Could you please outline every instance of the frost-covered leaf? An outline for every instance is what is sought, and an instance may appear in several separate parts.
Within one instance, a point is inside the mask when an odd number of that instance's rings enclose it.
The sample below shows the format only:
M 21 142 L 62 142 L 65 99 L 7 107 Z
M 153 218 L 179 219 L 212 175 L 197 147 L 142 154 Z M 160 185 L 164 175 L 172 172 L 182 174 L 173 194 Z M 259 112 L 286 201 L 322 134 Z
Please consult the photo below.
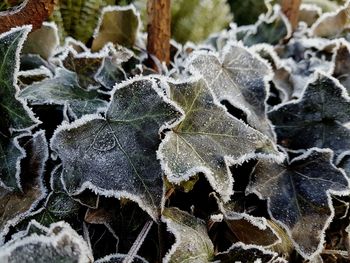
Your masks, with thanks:
M 76 117 L 80 117 L 86 114 L 93 114 L 104 110 L 107 106 L 107 102 L 102 99 L 102 95 L 98 91 L 94 90 L 89 91 L 81 88 L 77 81 L 77 75 L 73 72 L 60 68 L 56 70 L 55 76 L 51 79 L 47 79 L 37 83 L 28 86 L 20 92 L 19 97 L 28 101 L 33 105 L 53 104 L 58 105 L 67 105 Z
M 124 261 L 127 255 L 123 254 L 111 254 L 113 255 L 109 255 L 94 262 L 97 263 L 122 263 L 126 262 Z M 135 263 L 149 263 L 145 259 L 139 256 L 135 256 L 132 262 Z
M 17 76 L 19 68 L 19 55 L 24 41 L 31 27 L 26 26 L 24 27 L 16 28 L 0 35 L 0 81 L 1 85 L 0 102 L 0 110 L 2 118 L 2 129 L 19 130 L 28 128 L 35 123 L 34 117 L 27 107 L 20 101 L 16 97 L 18 91 L 17 80 Z M 9 136 L 1 134 L 1 136 L 9 137 Z
M 106 119 L 96 116 L 88 116 L 69 125 L 62 125 L 56 132 L 51 142 L 52 149 L 57 152 L 63 164 L 63 178 L 66 188 L 71 195 L 81 193 L 83 189 L 88 188 L 102 195 L 118 197 L 125 197 L 135 201 L 154 218 L 157 218 L 161 204 L 163 192 L 162 170 L 157 159 L 156 153 L 159 143 L 159 131 L 167 126 L 166 123 L 172 123 L 180 114 L 172 103 L 161 95 L 155 82 L 146 78 L 132 80 L 121 85 L 115 89 L 112 100 L 106 113 Z
M 277 253 L 267 250 L 260 246 L 250 245 L 246 245 L 240 242 L 232 245 L 227 251 L 223 252 L 217 254 L 215 258 L 217 260 L 221 263 L 241 262 L 248 263 L 273 263 L 277 257 Z
M 67 263 L 82 262 L 86 263 L 93 262 L 93 256 L 87 243 L 67 223 L 61 222 L 52 224 L 49 228 L 45 229 L 43 226 L 41 230 L 47 232 L 44 234 L 38 234 L 34 233 L 28 236 L 16 239 L 9 242 L 0 248 L 0 262 L 22 263 L 39 262 L 37 263 L 56 262 L 63 262 Z
M 317 37 L 332 38 L 339 37 L 345 28 L 349 26 L 350 20 L 349 15 L 350 9 L 350 5 L 348 1 L 344 6 L 335 11 L 330 13 L 326 13 L 319 18 L 314 24 L 311 29 L 311 35 Z
M 268 13 L 260 18 L 258 22 L 254 26 L 253 28 L 246 33 L 242 40 L 246 46 L 252 46 L 259 43 L 267 43 L 272 45 L 276 45 L 283 39 L 289 37 L 291 33 L 291 27 L 288 20 L 285 16 L 281 11 L 279 6 L 275 5 L 274 8 L 273 14 L 271 15 Z
M 41 28 L 36 30 L 28 35 L 28 37 L 24 44 L 22 53 L 27 54 L 37 54 L 46 60 L 52 56 L 55 49 L 59 45 L 59 40 L 57 32 L 57 28 L 54 23 L 44 22 Z
M 269 223 L 265 218 L 261 217 L 255 217 L 245 213 L 234 212 L 234 202 L 230 202 L 224 203 L 217 199 L 220 211 L 223 213 L 225 221 L 230 229 L 240 241 L 246 244 L 251 244 L 258 245 L 266 247 L 274 245 L 277 243 L 281 242 L 280 238 L 273 227 Z
M 214 246 L 208 235 L 205 222 L 177 208 L 167 208 L 163 210 L 162 221 L 166 223 L 168 229 L 175 237 L 175 243 L 168 252 L 163 260 L 164 263 L 171 262 L 171 263 L 184 262 L 208 262 L 213 259 L 214 253 Z
M 193 57 L 190 63 L 192 71 L 199 72 L 207 82 L 209 86 L 220 101 L 225 100 L 229 101 L 232 105 L 242 110 L 247 116 L 247 122 L 255 128 L 268 135 L 272 138 L 273 136 L 270 125 L 266 116 L 266 106 L 265 102 L 267 98 L 267 81 L 272 78 L 272 73 L 270 68 L 265 62 L 243 47 L 236 45 L 227 45 L 220 57 L 210 53 L 199 53 Z
M 139 28 L 141 22 L 140 21 L 139 15 L 133 5 L 123 7 L 117 6 L 110 6 L 106 7 L 102 10 L 102 14 L 98 25 L 95 31 L 94 35 L 94 39 L 92 45 L 92 50 L 97 51 L 103 48 L 106 43 L 110 42 L 116 44 L 122 45 L 128 47 L 132 47 L 135 43 Z
M 185 117 L 179 125 L 168 132 L 159 149 L 158 154 L 169 181 L 179 183 L 200 172 L 204 173 L 214 190 L 218 192 L 226 202 L 232 193 L 232 188 L 233 180 L 228 166 L 233 163 L 239 163 L 260 154 L 264 155 L 273 154 L 278 154 L 272 141 L 259 132 L 249 127 L 239 120 L 228 114 L 224 107 L 216 101 L 206 83 L 203 79 L 176 84 L 169 82 L 170 88 L 171 98 L 182 107 L 185 113 Z
M 31 211 L 40 200 L 44 198 L 46 192 L 43 186 L 43 174 L 46 161 L 48 157 L 48 147 L 44 132 L 41 131 L 36 133 L 24 146 L 28 156 L 21 162 L 21 166 L 23 167 L 21 177 L 21 184 L 22 190 L 10 191 L 2 187 L 0 189 L 0 243 L 3 243 L 4 234 L 6 234 L 10 227 L 29 215 Z
M 106 88 L 108 89 L 112 89 L 116 83 L 119 83 L 127 79 L 127 77 L 126 73 L 116 58 L 111 57 L 107 57 L 105 58 L 104 58 L 103 62 L 99 70 L 96 74 L 95 79 L 100 83 Z
M 276 107 L 269 113 L 269 117 L 275 127 L 279 143 L 284 146 L 293 150 L 306 149 L 314 147 L 323 148 L 329 148 L 335 151 L 336 156 L 350 149 L 350 130 L 342 125 L 350 121 L 350 99 L 345 89 L 333 78 L 323 74 L 319 73 L 314 81 L 308 85 L 302 97 L 298 100 L 291 101 Z
M 310 258 L 319 253 L 323 246 L 324 238 L 324 231 L 328 226 L 332 219 L 334 214 L 330 194 L 341 195 L 350 193 L 349 181 L 346 178 L 344 172 L 336 168 L 331 161 L 332 157 L 332 151 L 328 149 L 321 149 L 313 148 L 304 154 L 294 159 L 289 163 L 282 164 L 272 163 L 261 159 L 256 166 L 253 175 L 252 180 L 248 188 L 248 192 L 255 192 L 260 198 L 268 200 L 269 211 L 274 220 L 280 223 L 287 229 L 289 234 L 293 241 L 298 252 L 306 258 Z
M 334 77 L 338 79 L 341 84 L 347 89 L 348 93 L 350 93 L 350 74 L 349 76 L 350 68 L 350 47 L 347 41 L 342 41 L 339 46 L 335 52 L 334 62 L 333 75 Z
M 301 4 L 299 14 L 299 21 L 301 21 L 305 22 L 308 26 L 312 26 L 321 15 L 322 14 L 322 10 L 318 5 L 312 4 Z

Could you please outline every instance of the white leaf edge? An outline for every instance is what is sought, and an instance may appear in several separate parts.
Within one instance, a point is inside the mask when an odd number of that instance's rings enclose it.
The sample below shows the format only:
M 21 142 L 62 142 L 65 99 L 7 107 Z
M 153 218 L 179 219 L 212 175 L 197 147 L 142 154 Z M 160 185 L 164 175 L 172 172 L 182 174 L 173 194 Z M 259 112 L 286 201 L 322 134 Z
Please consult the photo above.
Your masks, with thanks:
M 282 243 L 282 240 L 277 231 L 269 225 L 265 217 L 258 217 L 252 216 L 247 213 L 241 213 L 232 211 L 232 215 L 227 214 L 226 211 L 227 209 L 224 208 L 224 205 L 214 192 L 214 196 L 217 202 L 219 209 L 226 220 L 239 220 L 243 219 L 259 229 L 260 230 L 264 231 L 268 229 L 275 235 L 277 240 L 273 243 L 267 246 L 262 246 L 266 248 L 271 248 L 278 244 Z
M 304 95 L 306 91 L 308 86 L 316 81 L 320 78 L 324 77 L 329 79 L 333 81 L 336 88 L 340 89 L 341 93 L 341 98 L 345 99 L 345 101 L 349 103 L 350 106 L 350 97 L 345 87 L 340 83 L 338 79 L 335 78 L 329 74 L 323 71 L 317 70 L 316 70 L 312 78 L 310 78 L 305 87 L 300 97 L 301 98 L 291 100 L 284 103 L 279 104 L 270 109 L 269 113 L 276 111 L 285 106 L 290 105 L 294 105 L 300 103 L 304 100 Z M 339 164 L 343 157 L 349 154 L 350 154 L 350 150 L 342 152 L 335 160 L 335 164 Z M 285 149 L 288 151 L 294 153 L 305 153 L 309 151 L 306 149 L 299 149 L 295 150 L 289 149 Z M 342 126 L 348 129 L 350 129 L 345 126 L 347 124 L 343 122 Z M 314 147 L 310 149 L 317 148 L 318 147 Z M 275 128 L 274 124 L 272 127 Z
M 84 182 L 81 187 L 72 193 L 68 192 L 65 182 L 62 179 L 63 186 L 65 190 L 70 195 L 77 195 L 81 193 L 86 189 L 90 189 L 92 191 L 96 194 L 108 197 L 114 197 L 119 199 L 124 197 L 133 201 L 137 203 L 142 210 L 149 214 L 154 221 L 158 221 L 158 214 L 153 211 L 148 206 L 138 195 L 132 194 L 127 191 L 107 190 L 99 187 L 95 185 L 88 181 Z M 110 106 L 112 104 L 114 95 L 117 90 L 124 88 L 131 84 L 135 82 L 147 80 L 152 82 L 152 87 L 164 102 L 174 107 L 175 111 L 176 110 L 183 115 L 185 114 L 180 107 L 179 107 L 172 101 L 166 97 L 153 78 L 149 77 L 138 76 L 131 79 L 127 80 L 115 85 L 109 102 L 105 114 L 107 113 Z M 84 115 L 79 119 L 71 123 L 64 122 L 59 126 L 56 129 L 50 141 L 50 146 L 53 151 L 55 151 L 53 144 L 57 135 L 58 134 L 63 131 L 68 131 L 79 127 L 84 125 L 89 122 L 95 120 L 107 120 L 100 115 L 96 114 L 92 114 L 90 115 Z M 180 123 L 183 117 L 181 117 L 171 123 L 164 123 L 159 129 L 159 134 L 161 134 L 163 130 L 170 129 L 174 127 Z M 165 186 L 163 183 L 161 206 L 161 211 L 163 211 L 165 204 Z
M 241 242 L 236 242 L 238 243 L 234 243 L 230 248 L 229 247 L 226 251 L 218 253 L 217 255 L 221 255 L 229 253 L 232 250 L 236 248 L 240 248 L 246 250 L 253 249 L 257 249 L 267 255 L 271 255 L 272 257 L 272 259 L 268 262 L 265 263 L 273 263 L 276 259 L 280 260 L 280 258 L 278 258 L 278 254 L 275 252 L 268 250 L 265 248 L 261 246 L 255 245 L 248 244 L 250 245 L 248 245 Z M 261 259 L 259 258 L 255 260 L 254 263 L 262 263 Z
M 43 137 L 45 142 L 46 148 L 47 149 L 44 156 L 44 163 L 41 170 L 39 170 L 39 174 L 38 179 L 40 183 L 39 186 L 40 186 L 39 190 L 42 194 L 41 195 L 37 200 L 33 202 L 29 209 L 25 212 L 16 216 L 12 219 L 8 220 L 6 224 L 4 225 L 3 229 L 0 233 L 0 245 L 4 244 L 6 235 L 9 231 L 11 227 L 16 225 L 19 222 L 32 214 L 32 212 L 38 204 L 39 202 L 45 198 L 47 194 L 47 190 L 43 182 L 43 175 L 45 170 L 46 162 L 49 158 L 48 145 L 45 135 L 45 131 L 41 130 L 40 130 L 33 135 L 32 140 L 33 140 L 37 137 Z M 17 168 L 18 174 L 18 178 L 16 174 L 16 178 L 19 181 L 17 181 L 20 186 L 20 177 L 21 171 L 19 167 L 19 171 Z M 24 154 L 23 158 L 17 161 L 18 166 L 20 167 L 20 163 L 22 159 L 26 157 L 26 154 Z M 28 134 L 25 134 L 20 137 L 23 137 L 28 136 Z
M 190 169 L 179 177 L 175 176 L 169 166 L 168 166 L 162 153 L 163 147 L 167 144 L 171 137 L 172 131 L 168 131 L 165 135 L 165 137 L 160 144 L 157 153 L 157 157 L 160 162 L 162 169 L 170 182 L 178 185 L 182 182 L 185 181 L 199 173 L 203 173 L 208 182 L 216 192 L 218 188 L 215 179 L 211 170 L 204 166 L 200 166 Z M 226 202 L 230 200 L 230 197 L 233 193 L 233 184 L 234 182 L 232 174 L 229 168 L 234 165 L 240 165 L 245 162 L 255 158 L 270 159 L 279 163 L 283 162 L 285 157 L 283 153 L 280 153 L 276 146 L 276 151 L 277 155 L 271 154 L 254 153 L 250 154 L 246 154 L 236 160 L 231 156 L 224 156 L 224 159 L 229 180 L 227 183 L 227 192 L 220 191 L 221 198 Z M 166 83 L 178 84 L 195 83 L 202 80 L 206 83 L 200 74 L 196 74 L 190 78 L 183 80 L 176 80 L 162 76 L 157 76 L 160 80 L 164 81 L 162 86 L 167 87 L 166 93 L 169 97 L 170 91 L 169 93 L 170 86 Z M 214 105 L 222 109 L 224 114 L 226 113 L 228 117 L 240 122 L 245 127 L 252 129 L 249 125 L 229 114 L 226 108 L 218 100 L 209 86 L 206 84 L 209 92 L 212 96 Z M 184 110 L 181 110 L 183 116 L 178 123 L 184 120 L 186 116 Z M 267 136 L 254 129 L 254 130 L 267 138 Z M 181 109 L 180 106 L 175 106 L 177 107 Z
M 123 259 L 128 255 L 124 254 L 117 253 L 115 254 L 111 254 L 99 259 L 94 262 L 97 263 L 109 263 L 110 261 L 111 260 L 116 258 L 119 259 Z M 149 263 L 148 261 L 141 257 L 136 255 L 135 257 L 134 255 L 134 259 L 138 259 L 140 261 L 144 263 Z
M 318 246 L 314 253 L 309 255 L 303 252 L 301 248 L 294 240 L 292 236 L 292 232 L 288 229 L 290 228 L 282 222 L 274 218 L 271 212 L 270 207 L 270 198 L 267 199 L 268 211 L 271 218 L 285 229 L 297 252 L 305 259 L 309 260 L 321 253 L 323 249 L 323 245 L 325 242 L 325 232 L 334 218 L 335 213 L 332 201 L 331 195 L 341 196 L 345 196 L 350 195 L 350 179 L 346 175 L 343 169 L 339 168 L 334 165 L 332 161 L 334 153 L 331 149 L 322 149 L 314 147 L 309 149 L 301 155 L 291 160 L 290 164 L 294 163 L 294 162 L 303 160 L 307 158 L 314 152 L 325 153 L 329 155 L 329 163 L 332 167 L 340 172 L 348 183 L 348 189 L 343 191 L 338 191 L 328 190 L 326 191 L 328 203 L 329 208 L 331 213 L 322 230 L 322 232 L 319 236 L 320 241 Z M 246 194 L 253 193 L 257 195 L 261 200 L 265 200 L 261 194 L 257 191 L 251 188 L 247 187 Z
M 34 223 L 37 227 L 47 232 L 47 236 L 33 234 L 20 240 L 14 240 L 5 244 L 5 245 L 0 248 L 0 258 L 6 259 L 9 255 L 10 256 L 13 250 L 19 247 L 28 245 L 30 244 L 45 243 L 54 247 L 59 246 L 65 238 L 69 237 L 79 248 L 82 253 L 79 257 L 79 263 L 84 263 L 93 261 L 93 256 L 87 244 L 82 237 L 78 235 L 76 231 L 67 223 L 61 221 L 51 224 L 49 228 L 42 226 L 38 223 Z M 54 231 L 57 227 L 61 229 L 57 235 Z
M 15 58 L 15 65 L 13 75 L 14 75 L 12 84 L 16 91 L 15 94 L 15 99 L 19 101 L 22 105 L 25 111 L 28 114 L 29 118 L 35 123 L 31 126 L 23 129 L 12 129 L 10 130 L 17 131 L 29 131 L 35 127 L 42 123 L 42 122 L 35 117 L 34 114 L 24 100 L 18 97 L 19 92 L 20 90 L 17 84 L 18 75 L 20 67 L 20 56 L 23 45 L 29 33 L 32 29 L 32 25 L 23 25 L 25 26 L 11 28 L 13 29 L 4 33 L 0 34 L 0 42 L 6 37 L 11 34 L 20 31 L 24 31 L 23 35 L 19 41 L 18 45 L 16 49 Z
M 136 31 L 136 39 L 138 39 L 141 31 L 142 31 L 143 24 L 141 18 L 141 17 L 139 12 L 133 4 L 128 4 L 130 5 L 122 6 L 107 6 L 102 9 L 101 12 L 98 22 L 93 34 L 93 38 L 96 39 L 99 33 L 103 20 L 105 13 L 110 12 L 127 11 L 131 10 L 137 18 L 138 22 L 138 27 Z

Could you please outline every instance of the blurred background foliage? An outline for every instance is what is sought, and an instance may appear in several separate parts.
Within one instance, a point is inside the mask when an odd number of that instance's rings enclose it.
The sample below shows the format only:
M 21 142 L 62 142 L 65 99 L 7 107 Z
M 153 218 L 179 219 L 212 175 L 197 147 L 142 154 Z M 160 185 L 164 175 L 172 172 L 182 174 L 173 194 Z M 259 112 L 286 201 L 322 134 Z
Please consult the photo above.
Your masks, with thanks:
M 282 0 L 177 0 L 172 0 L 172 36 L 177 42 L 184 43 L 191 41 L 197 43 L 204 40 L 211 34 L 227 28 L 231 22 L 235 22 L 238 26 L 243 25 L 254 24 L 258 19 L 261 14 L 267 12 L 269 5 L 282 2 Z M 146 4 L 147 0 L 59 0 L 52 18 L 58 25 L 60 32 L 60 37 L 63 38 L 69 35 L 85 43 L 89 41 L 97 24 L 101 9 L 108 5 L 127 5 L 133 3 L 139 9 L 145 30 L 147 25 Z M 344 4 L 347 0 L 303 0 L 302 4 L 315 4 L 321 8 L 323 12 L 330 12 L 336 10 L 340 5 Z M 0 0 L 0 11 L 19 5 L 24 0 Z

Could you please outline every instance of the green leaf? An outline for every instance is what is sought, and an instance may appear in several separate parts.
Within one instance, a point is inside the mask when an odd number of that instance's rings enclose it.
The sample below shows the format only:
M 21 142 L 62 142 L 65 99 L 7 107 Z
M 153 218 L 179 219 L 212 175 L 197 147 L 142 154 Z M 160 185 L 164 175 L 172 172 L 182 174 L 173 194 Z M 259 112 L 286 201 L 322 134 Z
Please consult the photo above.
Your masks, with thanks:
M 91 114 L 103 111 L 107 106 L 107 102 L 102 99 L 102 95 L 98 91 L 94 90 L 89 91 L 81 88 L 77 80 L 77 75 L 73 72 L 61 68 L 57 68 L 55 75 L 52 79 L 47 79 L 37 83 L 28 86 L 20 92 L 19 97 L 28 101 L 33 105 L 42 105 L 46 104 L 65 105 L 69 107 L 73 114 L 73 116 L 80 117 L 86 114 Z
M 205 222 L 189 214 L 174 207 L 175 208 L 167 208 L 163 210 L 162 221 L 166 223 L 169 231 L 175 236 L 175 244 L 171 248 L 163 259 L 163 262 L 177 263 L 178 262 L 208 262 L 213 259 L 214 253 L 214 246 L 208 235 Z
M 17 80 L 17 76 L 19 68 L 19 54 L 22 48 L 23 43 L 30 29 L 31 28 L 27 26 L 16 28 L 0 35 L 0 82 L 1 86 L 0 95 L 0 110 L 2 118 L 2 122 L 7 129 L 12 130 L 19 130 L 26 129 L 32 126 L 37 122 L 34 118 L 32 114 L 22 101 L 18 100 L 16 97 L 18 91 Z
M 350 121 L 350 99 L 345 89 L 333 78 L 323 74 L 319 73 L 314 81 L 308 85 L 302 97 L 298 100 L 294 100 L 278 106 L 272 110 L 269 114 L 270 119 L 275 127 L 279 143 L 285 147 L 294 150 L 306 149 L 314 147 L 323 148 L 329 148 L 333 150 L 337 156 L 350 149 L 350 130 L 342 125 Z
M 93 262 L 93 255 L 88 245 L 83 238 L 78 235 L 67 223 L 61 222 L 51 224 L 50 228 L 46 228 L 39 225 L 39 234 L 36 233 L 13 240 L 9 242 L 0 248 L 0 262 L 23 263 L 29 263 L 34 261 L 41 262 L 63 262 L 67 263 L 84 262 Z
M 46 191 L 43 185 L 43 175 L 46 161 L 48 158 L 48 147 L 44 132 L 40 131 L 33 135 L 33 136 L 24 146 L 28 156 L 22 161 L 21 165 L 23 168 L 21 172 L 21 183 L 22 191 L 17 190 L 15 191 L 10 191 L 4 187 L 0 187 L 0 212 L 1 216 L 0 221 L 0 243 L 3 242 L 4 235 L 9 231 L 9 227 L 13 226 L 19 221 L 29 216 L 31 211 L 35 208 L 39 201 L 45 197 Z
M 297 251 L 305 258 L 311 258 L 320 252 L 323 246 L 325 231 L 332 220 L 334 213 L 331 201 L 331 194 L 338 195 L 350 194 L 350 189 L 349 182 L 346 178 L 344 172 L 336 168 L 331 161 L 333 153 L 328 149 L 322 149 L 312 148 L 304 154 L 292 160 L 283 164 L 272 163 L 264 160 L 260 160 L 255 168 L 251 182 L 247 189 L 247 193 L 254 192 L 262 199 L 268 199 L 268 204 L 269 212 L 272 218 L 284 226 L 288 232 L 294 244 Z
M 259 263 L 257 262 L 269 263 L 276 262 L 273 260 L 277 259 L 277 253 L 267 250 L 260 246 L 250 245 L 246 245 L 243 243 L 239 242 L 232 245 L 227 251 L 217 254 L 215 258 L 217 260 L 221 263 L 241 262 L 250 263 Z
M 63 178 L 66 188 L 70 194 L 79 194 L 83 189 L 88 188 L 102 195 L 128 198 L 137 202 L 141 208 L 150 214 L 153 219 L 157 218 L 162 201 L 163 190 L 162 171 L 157 158 L 156 153 L 159 143 L 159 131 L 165 128 L 179 117 L 179 113 L 176 107 L 160 93 L 155 81 L 145 78 L 135 79 L 118 86 L 115 90 L 107 111 L 105 119 L 98 116 L 88 116 L 69 125 L 62 125 L 55 133 L 51 142 L 52 149 L 57 153 L 63 164 Z
M 179 183 L 186 180 L 200 172 L 204 173 L 214 190 L 218 192 L 225 201 L 228 201 L 229 197 L 232 193 L 232 188 L 233 180 L 228 166 L 235 163 L 240 163 L 261 154 L 266 157 L 270 154 L 275 155 L 278 153 L 274 144 L 270 139 L 227 113 L 226 109 L 217 102 L 204 80 L 201 79 L 177 84 L 169 82 L 171 95 L 169 96 L 185 111 L 185 117 L 180 124 L 167 133 L 165 138 L 159 148 L 158 156 L 167 175 L 169 181 Z
M 102 10 L 102 14 L 99 22 L 94 34 L 94 39 L 92 45 L 92 51 L 97 51 L 101 49 L 109 42 L 120 45 L 128 47 L 132 47 L 135 43 L 141 22 L 138 13 L 133 5 L 132 5 L 122 7 L 118 6 L 110 6 L 106 7 Z
M 245 36 L 241 39 L 238 34 L 238 40 L 243 41 L 244 45 L 248 46 L 252 46 L 259 43 L 267 43 L 273 45 L 278 44 L 282 39 L 286 38 L 291 35 L 291 27 L 288 20 L 285 16 L 280 9 L 280 7 L 276 5 L 273 10 L 272 14 L 268 13 L 261 17 L 257 23 L 242 36 Z M 247 30 L 243 26 L 242 30 Z M 241 29 L 239 27 L 238 33 Z
M 226 100 L 234 106 L 242 110 L 247 116 L 247 120 L 250 125 L 273 138 L 273 133 L 266 115 L 266 103 L 268 90 L 267 83 L 272 77 L 272 72 L 269 66 L 258 57 L 242 46 L 229 44 L 224 49 L 219 58 L 216 54 L 201 52 L 194 56 L 190 62 L 191 72 L 199 72 L 207 82 L 209 86 L 220 101 Z

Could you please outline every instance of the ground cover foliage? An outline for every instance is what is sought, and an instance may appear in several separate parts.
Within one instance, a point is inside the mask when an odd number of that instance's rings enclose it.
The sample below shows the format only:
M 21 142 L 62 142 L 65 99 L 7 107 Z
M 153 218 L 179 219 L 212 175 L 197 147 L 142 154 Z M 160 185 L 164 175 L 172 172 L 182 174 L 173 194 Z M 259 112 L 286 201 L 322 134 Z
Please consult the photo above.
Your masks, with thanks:
M 302 19 L 294 33 L 279 5 L 268 5 L 255 24 L 239 26 L 235 23 L 198 44 L 172 42 L 172 59 L 168 67 L 153 58 L 158 66 L 158 72 L 148 66 L 146 44 L 139 13 L 134 6 L 108 6 L 103 8 L 95 30 L 76 39 L 67 36 L 73 28 L 61 33 L 54 22 L 45 22 L 41 29 L 31 32 L 31 25 L 18 27 L 0 35 L 0 215 L 0 262 L 294 262 L 348 262 L 350 251 L 350 96 L 349 70 L 350 66 L 349 21 L 350 4 L 346 3 L 334 12 L 322 14 L 321 9 L 313 5 L 302 5 L 302 13 L 307 20 Z

